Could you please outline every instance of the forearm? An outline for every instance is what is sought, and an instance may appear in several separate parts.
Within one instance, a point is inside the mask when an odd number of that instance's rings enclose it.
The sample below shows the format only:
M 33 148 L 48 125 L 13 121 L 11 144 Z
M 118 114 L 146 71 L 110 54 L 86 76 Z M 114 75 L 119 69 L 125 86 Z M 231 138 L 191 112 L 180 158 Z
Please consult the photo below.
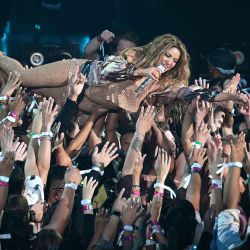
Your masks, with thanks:
M 238 205 L 240 195 L 239 184 L 240 172 L 240 168 L 236 167 L 229 167 L 228 174 L 226 178 L 226 179 L 224 187 L 223 200 L 224 207 L 227 209 L 236 209 Z
M 40 142 L 40 146 L 38 152 L 38 154 L 37 163 L 40 176 L 40 177 L 45 185 L 47 181 L 48 172 L 50 167 L 51 153 L 51 139 L 50 139 L 46 137 L 45 138 L 41 138 Z M 46 132 L 50 131 L 50 128 L 44 128 L 43 127 L 42 132 Z
M 6 186 L 7 187 L 0 186 L 0 211 L 3 211 L 4 208 L 7 200 L 8 194 L 8 187 Z
M 84 52 L 84 56 L 88 59 L 92 59 L 92 60 L 96 59 L 97 53 L 98 50 L 101 44 L 97 39 L 97 37 L 94 37 L 86 46 Z
M 187 190 L 186 199 L 192 203 L 194 207 L 195 211 L 199 212 L 200 208 L 200 196 L 201 182 L 201 178 L 199 173 L 192 173 L 190 183 Z
M 118 216 L 112 215 L 111 215 L 109 220 L 105 227 L 104 231 L 102 235 L 102 239 L 110 242 L 113 242 L 114 239 L 118 229 L 120 218 Z
M 36 153 L 35 149 L 36 147 L 37 141 L 36 141 L 37 139 L 30 138 L 30 141 L 28 147 L 27 155 L 24 168 L 25 177 L 33 175 L 38 176 L 40 176 L 36 160 Z
M 123 248 L 121 249 L 126 250 L 131 250 L 133 247 L 133 240 L 128 238 L 132 237 L 132 232 L 128 232 L 124 231 L 123 240 Z
M 122 176 L 128 175 L 132 175 L 137 158 L 138 160 L 138 155 L 141 151 L 145 135 L 146 134 L 139 134 L 135 133 L 132 140 L 128 151 L 126 156 L 124 165 L 122 171 Z
M 63 192 L 63 194 L 56 208 L 49 224 L 50 225 L 45 226 L 45 228 L 49 229 L 53 229 L 57 232 L 61 234 L 63 234 L 64 231 L 69 222 L 71 216 L 73 205 L 75 194 L 75 190 L 74 190 L 71 188 L 65 188 Z
M 65 150 L 67 154 L 71 157 L 75 155 L 75 153 L 76 153 L 80 150 L 87 140 L 87 139 L 89 136 L 94 124 L 94 122 L 93 118 L 90 117 L 84 126 L 79 132 L 76 136 L 70 143 L 66 150 Z
M 108 114 L 105 125 L 105 140 L 116 144 L 117 147 L 119 145 L 118 140 L 116 133 L 118 121 L 118 114 L 116 113 L 108 113 Z
M 56 158 L 56 164 L 60 166 L 68 166 L 68 167 L 72 165 L 72 163 L 71 159 L 64 149 L 63 147 L 60 147 L 55 150 Z

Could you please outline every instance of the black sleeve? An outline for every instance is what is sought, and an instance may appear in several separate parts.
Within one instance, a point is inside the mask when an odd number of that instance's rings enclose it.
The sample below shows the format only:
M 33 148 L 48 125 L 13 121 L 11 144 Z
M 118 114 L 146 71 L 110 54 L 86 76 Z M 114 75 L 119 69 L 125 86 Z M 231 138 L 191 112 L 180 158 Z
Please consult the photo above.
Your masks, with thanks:
M 210 250 L 210 242 L 212 241 L 213 237 L 211 233 L 207 232 L 203 232 L 198 245 L 197 250 Z
M 73 101 L 68 98 L 67 98 L 66 102 L 63 107 L 59 114 L 56 118 L 54 123 L 56 123 L 61 122 L 60 133 L 65 132 L 63 133 L 67 132 L 70 126 L 71 122 L 75 116 L 78 110 L 78 105 L 77 103 Z
M 88 175 L 88 181 L 92 176 L 93 179 L 99 182 L 100 182 L 100 181 L 102 177 L 102 176 L 98 171 L 92 170 L 91 171 Z
M 92 214 L 87 214 L 83 215 L 83 220 L 84 232 L 83 230 L 84 236 L 84 242 L 86 246 L 88 246 L 95 232 L 94 231 L 94 226 L 95 216 Z

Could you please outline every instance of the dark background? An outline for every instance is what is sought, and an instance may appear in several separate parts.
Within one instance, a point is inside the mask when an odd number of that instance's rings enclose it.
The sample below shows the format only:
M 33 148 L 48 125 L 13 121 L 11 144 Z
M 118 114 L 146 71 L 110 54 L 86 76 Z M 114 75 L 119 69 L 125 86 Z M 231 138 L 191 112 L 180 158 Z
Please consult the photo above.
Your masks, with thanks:
M 25 57 L 32 51 L 42 47 L 47 54 L 52 53 L 51 50 L 69 50 L 73 56 L 81 57 L 84 46 L 89 38 L 95 36 L 105 29 L 111 30 L 117 35 L 123 31 L 129 30 L 137 34 L 140 39 L 140 44 L 144 44 L 156 36 L 165 33 L 172 33 L 180 37 L 188 48 L 191 58 L 192 73 L 194 77 L 205 72 L 203 57 L 213 49 L 222 46 L 241 51 L 245 54 L 246 59 L 244 64 L 238 68 L 242 74 L 249 75 L 250 37 L 250 9 L 246 1 L 218 1 L 158 0 L 38 0 L 0 0 L 0 36 L 2 40 L 1 47 L 7 54 L 27 63 Z M 48 47 L 44 45 L 58 45 Z M 59 7 L 53 10 L 55 6 Z

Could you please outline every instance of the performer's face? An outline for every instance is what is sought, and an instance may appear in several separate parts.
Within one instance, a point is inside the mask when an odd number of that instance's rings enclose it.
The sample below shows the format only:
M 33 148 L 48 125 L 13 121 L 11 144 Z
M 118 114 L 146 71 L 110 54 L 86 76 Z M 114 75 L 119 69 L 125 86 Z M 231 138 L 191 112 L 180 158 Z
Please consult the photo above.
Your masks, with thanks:
M 161 64 L 165 66 L 166 70 L 167 71 L 172 70 L 170 69 L 174 68 L 180 57 L 180 50 L 174 47 L 173 48 L 166 50 L 164 54 L 161 55 L 157 64 Z

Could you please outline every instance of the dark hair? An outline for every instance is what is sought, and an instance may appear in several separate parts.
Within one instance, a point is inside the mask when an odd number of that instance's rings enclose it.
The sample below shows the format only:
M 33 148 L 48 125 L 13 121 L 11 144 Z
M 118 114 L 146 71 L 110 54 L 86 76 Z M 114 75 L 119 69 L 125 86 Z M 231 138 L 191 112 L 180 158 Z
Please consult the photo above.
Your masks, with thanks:
M 28 214 L 29 208 L 27 200 L 24 196 L 20 195 L 11 195 L 8 200 L 4 211 L 0 233 L 9 233 L 11 236 L 11 240 L 2 241 L 3 249 L 7 248 L 8 249 L 13 249 L 18 246 L 20 250 L 21 249 L 28 249 L 33 232 L 33 226 L 29 225 Z
M 37 235 L 35 247 L 35 250 L 45 250 L 43 249 L 51 250 L 55 250 L 59 249 L 62 239 L 61 235 L 54 230 L 52 229 L 42 229 Z
M 185 199 L 181 198 L 176 198 L 168 209 L 168 210 L 165 216 L 162 216 L 163 222 L 161 223 L 164 230 L 169 243 L 168 249 L 182 249 L 186 248 L 193 243 L 194 236 L 197 223 L 195 216 L 195 211 L 193 206 L 190 202 Z

